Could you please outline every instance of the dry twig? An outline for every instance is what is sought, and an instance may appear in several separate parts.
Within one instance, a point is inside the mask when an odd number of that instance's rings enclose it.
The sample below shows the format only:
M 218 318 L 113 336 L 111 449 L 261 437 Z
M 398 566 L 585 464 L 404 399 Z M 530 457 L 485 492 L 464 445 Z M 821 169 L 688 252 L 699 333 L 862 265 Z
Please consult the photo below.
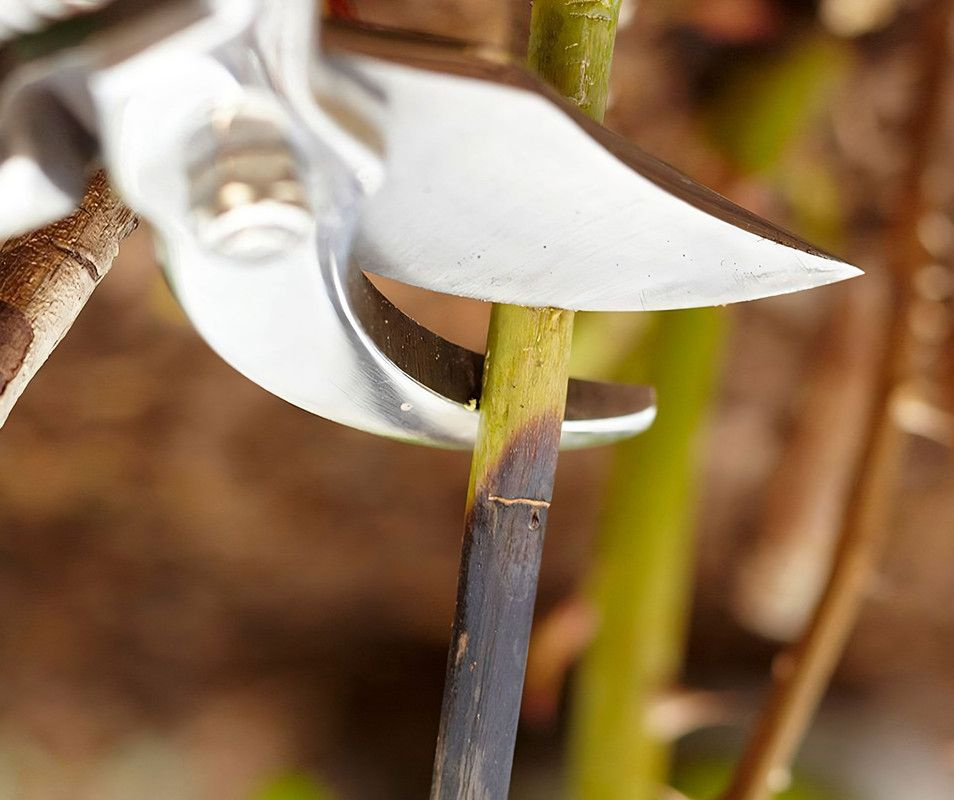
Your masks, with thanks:
M 101 279 L 109 270 L 118 252 L 120 243 L 137 226 L 136 218 L 111 189 L 104 173 L 100 172 L 94 176 L 78 209 L 66 218 L 32 233 L 9 240 L 0 249 L 0 426 L 5 422 L 12 408 L 30 381 L 68 331 Z
M 868 434 L 861 466 L 847 506 L 838 552 L 825 590 L 805 634 L 792 650 L 778 658 L 773 690 L 731 784 L 721 800 L 766 800 L 785 787 L 793 758 L 836 667 L 856 621 L 886 539 L 908 436 L 901 426 L 899 412 L 910 391 L 919 343 L 910 321 L 916 295 L 913 279 L 928 255 L 918 237 L 918 222 L 928 210 L 923 177 L 930 161 L 948 85 L 945 78 L 950 51 L 950 31 L 954 2 L 939 0 L 926 7 L 918 29 L 924 79 L 911 123 L 913 151 L 902 193 L 896 225 L 889 232 L 890 259 L 898 286 L 888 338 L 887 355 L 882 364 L 872 426 Z

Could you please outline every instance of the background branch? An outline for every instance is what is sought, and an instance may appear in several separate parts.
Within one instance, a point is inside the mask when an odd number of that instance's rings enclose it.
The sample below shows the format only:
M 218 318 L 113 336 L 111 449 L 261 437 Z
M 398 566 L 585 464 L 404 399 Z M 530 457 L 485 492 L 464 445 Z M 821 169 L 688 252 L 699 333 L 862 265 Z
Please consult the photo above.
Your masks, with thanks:
M 926 6 L 916 27 L 921 57 L 921 82 L 910 125 L 913 147 L 899 199 L 895 226 L 888 231 L 889 260 L 897 287 L 878 380 L 872 425 L 867 435 L 862 460 L 846 509 L 837 553 L 827 585 L 805 633 L 791 650 L 777 658 L 773 688 L 730 785 L 721 800 L 766 800 L 786 788 L 791 764 L 845 648 L 868 592 L 890 525 L 909 436 L 900 424 L 899 409 L 912 393 L 918 372 L 916 354 L 922 346 L 910 322 L 917 294 L 914 276 L 929 258 L 918 235 L 919 222 L 929 209 L 923 178 L 930 164 L 949 84 L 945 79 L 950 52 L 949 34 L 954 2 L 939 0 Z

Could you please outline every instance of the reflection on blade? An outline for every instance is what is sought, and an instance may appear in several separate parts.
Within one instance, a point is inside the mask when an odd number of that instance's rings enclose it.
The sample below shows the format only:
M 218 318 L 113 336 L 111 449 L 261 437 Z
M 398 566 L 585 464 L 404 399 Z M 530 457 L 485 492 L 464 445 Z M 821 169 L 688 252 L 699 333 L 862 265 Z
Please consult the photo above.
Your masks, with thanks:
M 355 274 L 322 243 L 309 243 L 280 263 L 251 269 L 201 253 L 186 230 L 166 230 L 167 256 L 165 268 L 179 301 L 200 333 L 223 358 L 263 388 L 308 411 L 367 432 L 409 442 L 449 448 L 472 448 L 479 418 L 475 405 L 483 357 L 458 347 L 417 326 L 383 298 L 360 273 Z M 571 381 L 568 417 L 563 426 L 562 446 L 572 448 L 615 442 L 646 430 L 656 416 L 653 392 L 642 387 Z
M 861 272 L 747 212 L 575 112 L 520 67 L 477 59 L 462 45 L 416 38 L 401 42 L 391 36 L 331 30 L 331 44 L 414 63 L 415 67 L 360 55 L 343 56 L 338 63 L 376 88 L 384 100 L 380 125 L 385 140 L 386 180 L 364 211 L 354 251 L 361 269 L 424 288 L 490 301 L 591 310 L 655 310 L 717 305 L 798 291 L 856 276 Z

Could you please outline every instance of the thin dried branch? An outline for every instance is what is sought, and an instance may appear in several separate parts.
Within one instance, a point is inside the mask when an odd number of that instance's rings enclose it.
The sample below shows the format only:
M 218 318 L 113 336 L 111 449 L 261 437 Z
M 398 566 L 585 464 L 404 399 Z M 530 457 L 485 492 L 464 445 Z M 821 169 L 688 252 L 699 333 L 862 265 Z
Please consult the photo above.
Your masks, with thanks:
M 110 187 L 104 172 L 94 176 L 78 209 L 66 218 L 32 233 L 9 240 L 0 247 L 0 426 L 4 423 L 24 389 L 68 331 L 101 279 L 109 270 L 118 253 L 120 244 L 136 227 L 137 219 Z
M 758 538 L 742 556 L 734 589 L 733 606 L 738 618 L 758 634 L 782 641 L 793 641 L 803 632 L 823 590 L 831 567 L 851 486 L 858 471 L 864 441 L 871 424 L 876 380 L 883 358 L 884 330 L 890 317 L 887 293 L 876 275 L 846 287 L 819 339 L 818 355 L 794 431 L 769 486 Z
M 899 395 L 892 381 L 882 388 L 877 406 L 876 422 L 863 459 L 861 478 L 852 494 L 839 548 L 828 584 L 807 631 L 794 649 L 778 657 L 774 671 L 775 685 L 752 738 L 723 800 L 766 800 L 785 788 L 789 779 L 790 764 L 838 663 L 866 596 L 887 532 L 906 436 L 895 424 L 893 409 Z
M 921 45 L 923 79 L 911 124 L 912 150 L 895 224 L 888 232 L 889 259 L 898 287 L 887 342 L 887 355 L 881 365 L 873 426 L 868 436 L 860 470 L 847 506 L 839 547 L 827 586 L 805 634 L 794 648 L 777 659 L 774 687 L 728 790 L 722 796 L 722 800 L 766 800 L 785 788 L 793 759 L 842 654 L 871 583 L 890 525 L 896 492 L 908 440 L 901 411 L 918 383 L 918 354 L 924 346 L 911 319 L 918 295 L 916 276 L 930 258 L 918 234 L 920 221 L 933 210 L 922 179 L 930 168 L 945 101 L 949 96 L 950 33 L 954 2 L 940 0 L 925 7 L 915 33 Z

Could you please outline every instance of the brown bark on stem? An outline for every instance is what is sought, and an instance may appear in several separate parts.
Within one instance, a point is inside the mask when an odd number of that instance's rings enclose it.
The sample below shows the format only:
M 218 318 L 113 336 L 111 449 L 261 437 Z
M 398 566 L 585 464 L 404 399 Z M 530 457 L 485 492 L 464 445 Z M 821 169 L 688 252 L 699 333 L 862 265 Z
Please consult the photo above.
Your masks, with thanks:
M 100 172 L 94 176 L 78 209 L 66 218 L 29 234 L 7 240 L 0 249 L 0 426 L 4 423 L 17 400 L 33 377 L 68 331 L 101 279 L 109 270 L 118 252 L 120 243 L 137 226 L 136 218 L 111 189 L 104 173 Z

